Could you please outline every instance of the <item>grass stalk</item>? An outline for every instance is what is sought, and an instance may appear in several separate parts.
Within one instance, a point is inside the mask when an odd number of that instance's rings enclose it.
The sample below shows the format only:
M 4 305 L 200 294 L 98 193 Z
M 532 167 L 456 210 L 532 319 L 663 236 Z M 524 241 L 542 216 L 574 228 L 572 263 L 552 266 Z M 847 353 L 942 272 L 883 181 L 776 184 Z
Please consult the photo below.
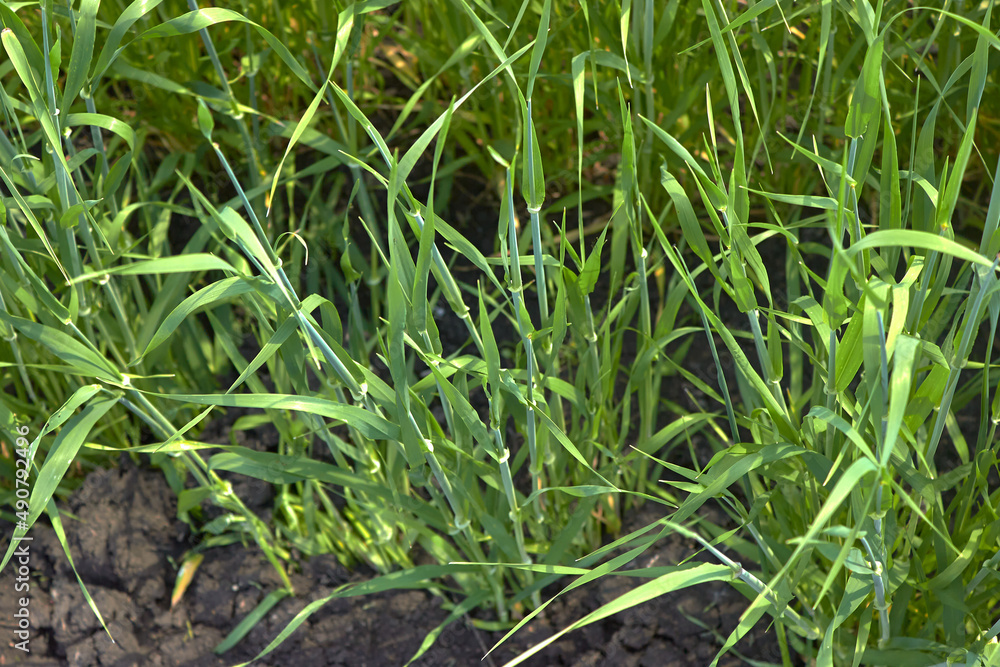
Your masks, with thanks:
M 536 432 L 536 420 L 534 412 L 535 394 L 536 361 L 529 317 L 523 302 L 523 285 L 520 267 L 520 257 L 518 249 L 517 228 L 514 212 L 512 175 L 509 166 L 506 173 L 505 206 L 507 214 L 505 224 L 508 233 L 509 275 L 509 287 L 515 312 L 518 331 L 525 351 L 527 380 L 527 397 L 525 422 L 527 443 L 529 448 L 529 470 L 532 482 L 532 491 L 539 490 L 543 487 L 542 472 L 542 462 L 537 451 Z M 532 503 L 536 519 L 542 524 L 541 496 L 537 496 Z M 540 263 L 541 253 L 541 243 L 536 240 L 534 254 L 537 268 Z M 539 273 L 542 277 L 539 286 L 544 285 L 544 274 Z M 536 229 L 535 220 L 531 225 Z M 547 314 L 542 317 L 547 321 Z
M 887 575 L 882 562 L 875 554 L 867 538 L 861 537 L 861 541 L 867 551 L 872 567 L 873 584 L 875 596 L 875 607 L 879 614 L 881 633 L 879 641 L 879 647 L 885 646 L 890 641 L 890 628 L 888 616 L 889 606 L 886 601 L 885 584 Z

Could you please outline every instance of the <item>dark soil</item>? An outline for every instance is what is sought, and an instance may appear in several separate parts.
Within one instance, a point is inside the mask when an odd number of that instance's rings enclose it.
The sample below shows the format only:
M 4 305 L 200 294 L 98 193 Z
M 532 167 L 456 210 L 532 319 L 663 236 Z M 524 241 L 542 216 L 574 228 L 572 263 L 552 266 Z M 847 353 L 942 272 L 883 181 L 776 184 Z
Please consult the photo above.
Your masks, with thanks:
M 279 582 L 276 573 L 256 548 L 237 544 L 208 551 L 182 601 L 171 611 L 170 600 L 178 562 L 193 544 L 187 526 L 175 519 L 177 501 L 158 470 L 139 468 L 124 456 L 120 467 L 92 472 L 78 491 L 62 506 L 62 517 L 76 567 L 116 642 L 110 640 L 86 601 L 53 530 L 40 523 L 30 531 L 30 654 L 15 649 L 14 616 L 21 593 L 15 593 L 15 568 L 9 564 L 0 578 L 0 620 L 4 635 L 0 664 L 99 666 L 164 665 L 199 667 L 235 664 L 252 659 L 311 601 L 327 596 L 338 585 L 371 577 L 371 572 L 349 572 L 327 555 L 304 561 L 292 580 L 299 596 L 282 600 L 236 647 L 221 657 L 213 649 Z M 577 665 L 672 667 L 709 664 L 724 637 L 735 627 L 748 602 L 734 589 L 721 583 L 670 594 L 567 635 L 525 664 L 538 666 Z M 255 664 L 267 665 L 396 666 L 405 664 L 417 651 L 426 635 L 447 617 L 438 600 L 425 591 L 411 590 L 333 600 L 309 618 L 281 647 Z M 415 666 L 499 665 L 619 595 L 641 579 L 607 577 L 560 599 L 484 662 L 483 655 L 501 635 L 475 629 L 468 620 L 452 623 Z M 773 630 L 765 617 L 736 647 L 742 655 L 769 662 L 780 662 Z M 677 538 L 658 543 L 628 567 L 676 564 L 695 551 L 694 545 Z M 721 666 L 746 664 L 732 654 L 720 661 Z M 653 513 L 630 521 L 635 527 L 657 518 Z

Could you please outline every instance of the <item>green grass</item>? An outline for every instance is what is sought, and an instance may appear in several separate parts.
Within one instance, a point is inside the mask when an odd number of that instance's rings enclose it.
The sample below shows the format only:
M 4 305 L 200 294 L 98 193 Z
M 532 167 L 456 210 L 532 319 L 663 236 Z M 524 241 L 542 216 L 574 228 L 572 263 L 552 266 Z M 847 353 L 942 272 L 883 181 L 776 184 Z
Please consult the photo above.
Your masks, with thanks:
M 179 515 L 202 535 L 179 580 L 186 581 L 206 548 L 247 539 L 257 543 L 286 582 L 251 618 L 260 619 L 290 588 L 290 553 L 334 553 L 346 564 L 367 563 L 382 576 L 335 592 L 333 598 L 420 585 L 443 597 L 453 619 L 469 614 L 481 628 L 515 631 L 544 608 L 549 585 L 570 589 L 610 575 L 670 530 L 691 537 L 719 561 L 629 572 L 650 580 L 566 631 L 658 595 L 712 580 L 730 580 L 751 602 L 720 656 L 765 613 L 772 617 L 786 666 L 792 649 L 823 664 L 997 664 L 997 427 L 1000 417 L 994 342 L 1000 309 L 997 171 L 996 12 L 991 1 L 912 9 L 901 2 L 661 2 L 583 3 L 435 2 L 273 5 L 202 9 L 176 2 L 124 5 L 0 5 L 6 61 L 0 65 L 2 88 L 3 271 L 0 277 L 4 430 L 29 423 L 34 477 L 29 525 L 44 513 L 59 528 L 58 504 L 78 471 L 116 450 L 149 454 L 179 496 Z M 226 408 L 256 409 L 236 427 L 273 423 L 281 437 L 277 452 L 204 444 L 197 437 L 207 420 Z M 276 485 L 275 521 L 267 525 L 244 506 L 220 471 L 260 478 Z M 497 202 L 495 239 L 453 217 L 470 181 Z M 665 519 L 627 536 L 620 533 L 634 507 L 660 503 Z M 707 344 L 718 371 L 703 376 L 685 358 Z M 697 513 L 708 502 L 721 504 L 735 527 L 713 525 Z M 693 391 L 685 408 L 665 388 L 682 382 Z M 450 346 L 438 325 L 463 330 L 464 346 Z M 431 40 L 424 29 L 443 16 L 449 28 Z M 223 518 L 205 522 L 206 502 L 223 508 Z M 297 615 L 277 643 L 325 601 Z M 706 465 L 694 455 L 698 443 L 715 453 Z M 418 551 L 438 564 L 415 566 Z M 243 623 L 220 651 L 250 629 Z

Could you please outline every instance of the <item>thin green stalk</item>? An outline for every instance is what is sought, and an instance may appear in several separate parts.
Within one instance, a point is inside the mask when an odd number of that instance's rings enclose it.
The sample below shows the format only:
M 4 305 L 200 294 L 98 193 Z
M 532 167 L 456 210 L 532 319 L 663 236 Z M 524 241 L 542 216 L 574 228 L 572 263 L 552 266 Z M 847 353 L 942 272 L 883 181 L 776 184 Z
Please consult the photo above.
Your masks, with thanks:
M 26 366 L 20 345 L 17 341 L 17 332 L 13 328 L 9 328 L 4 324 L 0 323 L 0 331 L 4 331 L 3 339 L 9 343 L 12 350 L 21 380 L 31 402 L 37 402 L 38 398 Z M 8 236 L 5 225 L 7 219 L 6 208 L 0 205 L 0 223 L 0 238 L 3 242 L 4 250 L 9 259 L 8 266 L 12 267 L 21 284 L 27 282 L 17 257 L 10 256 L 15 252 Z M 1 291 L 0 294 L 0 308 L 5 312 L 10 312 Z
M 257 70 L 254 64 L 254 57 L 258 55 L 255 50 L 253 42 L 251 38 L 251 29 L 249 25 L 244 25 L 245 45 L 249 68 L 247 75 L 249 98 L 249 106 L 255 113 L 251 114 L 251 123 L 253 146 L 260 146 L 260 124 L 257 88 Z
M 529 128 L 526 134 L 527 142 L 524 159 L 527 161 L 528 179 L 526 186 L 533 192 L 528 204 L 528 211 L 530 216 L 532 232 L 533 254 L 539 305 L 542 325 L 545 326 L 549 319 L 549 311 L 547 295 L 547 281 L 544 269 L 539 213 L 544 202 L 544 187 L 540 192 L 536 185 L 536 170 L 540 170 L 540 165 L 535 165 L 535 134 L 532 119 L 532 101 L 530 97 L 526 101 L 528 113 L 527 121 Z
M 829 350 L 828 357 L 826 382 L 823 390 L 826 395 L 825 406 L 829 411 L 834 412 L 837 404 L 836 375 L 836 358 L 837 342 L 836 331 L 831 327 L 828 344 Z M 834 427 L 828 421 L 825 428 L 824 449 L 824 454 L 831 461 L 835 459 L 834 446 Z
M 77 202 L 71 199 L 71 191 L 75 193 L 59 144 L 49 143 L 47 148 L 53 167 L 62 214 Z M 51 60 L 45 56 L 43 60 L 46 92 L 48 101 L 36 100 L 42 112 L 47 113 L 57 136 L 62 136 L 61 126 L 55 92 L 55 86 Z M 71 271 L 71 277 L 77 277 L 83 273 L 82 262 L 72 229 L 57 227 L 54 219 L 51 223 L 55 236 L 59 239 L 60 255 L 69 257 L 69 267 Z M 49 54 L 52 47 L 50 40 L 51 0 L 43 0 L 41 10 L 43 54 Z M 89 301 L 85 291 L 81 285 L 77 285 L 75 289 L 80 300 L 80 310 L 86 312 Z
M 478 331 L 472 321 L 469 309 L 466 305 L 456 282 L 435 243 L 432 249 L 432 261 L 436 270 L 436 277 L 455 313 L 465 324 L 478 351 L 482 354 L 483 344 Z M 424 222 L 423 217 L 416 206 L 416 199 L 409 195 L 414 206 L 409 213 L 417 222 L 419 229 L 423 230 Z
M 231 106 L 235 109 L 237 102 L 229 84 L 227 76 L 219 58 L 212 39 L 207 29 L 201 29 L 199 32 L 200 36 L 218 77 L 223 90 Z M 231 116 L 245 145 L 250 166 L 248 173 L 251 191 L 257 187 L 259 178 L 256 168 L 258 161 L 257 153 L 252 139 L 242 119 Z M 190 11 L 197 12 L 199 8 L 196 0 L 186 0 Z
M 653 64 L 654 40 L 654 28 L 656 24 L 656 19 L 654 7 L 654 0 L 643 0 L 643 12 L 642 18 L 643 28 L 641 36 L 643 55 L 643 67 L 645 79 L 644 89 L 645 97 L 645 114 L 647 118 L 656 118 L 654 85 L 656 77 Z M 652 172 L 653 142 L 653 129 L 647 125 L 641 149 L 641 156 L 638 175 L 640 184 L 645 185 L 650 182 Z
M 347 162 L 353 185 L 358 189 L 358 200 L 364 219 L 372 226 L 375 245 L 384 255 L 386 251 L 378 223 L 378 218 L 373 204 L 371 195 L 359 165 L 351 160 Z M 357 154 L 355 122 L 351 116 L 348 120 L 349 127 L 345 125 L 334 98 L 333 93 L 329 87 L 326 89 L 327 101 L 333 112 L 334 118 L 340 133 L 350 146 L 351 154 Z M 377 320 L 380 314 L 380 302 L 382 295 L 378 285 L 375 280 L 369 280 L 373 319 Z M 355 54 L 352 51 L 347 61 L 348 73 L 347 80 L 349 97 L 353 100 L 353 74 L 352 61 Z M 313 40 L 310 43 L 318 72 L 322 77 L 323 69 L 320 57 Z M 370 258 L 370 267 L 376 266 L 377 251 Z
M 536 421 L 534 411 L 534 395 L 536 367 L 534 347 L 529 328 L 531 324 L 524 321 L 528 311 L 524 308 L 522 297 L 523 286 L 520 268 L 520 259 L 517 242 L 517 231 L 514 216 L 513 187 L 511 171 L 508 165 L 506 172 L 506 200 L 508 243 L 511 283 L 509 287 L 513 301 L 518 329 L 525 352 L 527 377 L 526 432 L 529 449 L 529 471 L 531 475 L 533 492 L 543 487 L 541 464 L 537 451 L 536 438 Z M 542 524 L 542 513 L 540 497 L 536 497 L 532 504 L 537 520 Z M 540 245 L 535 246 L 535 259 L 538 263 L 540 256 Z
M 370 218 L 366 221 L 372 226 L 373 236 L 377 241 L 371 252 L 370 261 L 371 266 L 375 266 L 377 262 L 377 251 L 380 247 L 384 254 L 385 249 L 381 247 L 383 236 L 368 190 L 365 185 L 360 166 L 350 161 L 349 166 L 354 181 L 361 183 L 359 195 L 363 212 Z M 351 102 L 355 102 L 355 60 L 360 45 L 360 41 L 363 30 L 363 22 L 364 14 L 355 22 L 350 36 L 349 55 L 346 61 L 345 82 L 346 95 Z M 358 148 L 357 123 L 350 113 L 347 119 L 347 132 L 346 137 L 351 155 L 358 155 Z M 378 305 L 377 301 L 373 299 L 373 305 Z
M 888 426 L 888 398 L 889 394 L 888 363 L 884 325 L 881 310 L 877 314 L 877 321 L 879 334 L 880 360 L 881 402 L 882 402 L 880 423 L 878 427 L 880 432 L 880 437 L 876 443 L 876 456 L 881 462 Z M 884 534 L 882 528 L 882 518 L 884 514 L 882 507 L 883 486 L 880 480 L 876 488 L 875 505 L 875 513 L 873 519 L 875 530 L 880 544 L 884 544 Z
M 15 363 L 18 368 L 19 374 L 29 398 L 33 402 L 38 402 L 38 397 L 36 393 L 32 382 L 27 370 L 23 355 L 17 340 L 17 332 L 11 331 L 10 336 L 3 339 L 8 342 L 14 355 Z M 0 308 L 7 308 L 1 297 L 0 299 Z
M 781 406 L 787 410 L 782 392 L 779 384 L 777 380 L 773 378 L 772 366 L 766 344 L 764 340 L 759 321 L 759 310 L 753 309 L 747 313 L 754 340 L 755 346 L 762 372 L 763 379 L 768 386 L 772 395 Z
M 298 310 L 300 303 L 295 291 L 281 266 L 282 262 L 274 251 L 269 239 L 257 217 L 256 213 L 239 181 L 217 143 L 212 142 L 212 147 L 235 188 L 254 229 L 255 233 L 269 260 L 275 267 L 279 286 L 293 309 Z M 257 263 L 253 253 L 247 253 L 248 259 Z M 267 275 L 267 272 L 262 270 L 262 274 Z M 262 269 L 259 264 L 257 268 Z
M 646 261 L 648 257 L 648 251 L 641 244 L 641 234 L 638 239 L 637 273 L 639 277 L 640 299 L 640 328 L 639 333 L 641 340 L 639 347 L 639 357 L 644 356 L 648 352 L 653 336 L 651 317 L 651 309 Z M 652 373 L 643 373 L 643 381 L 640 386 L 641 416 L 642 426 L 640 430 L 640 437 L 644 440 L 651 438 L 654 426 L 656 397 L 653 393 L 652 386 Z
M 873 583 L 876 600 L 875 606 L 879 614 L 881 633 L 878 646 L 883 647 L 890 640 L 890 629 L 888 615 L 889 606 L 886 602 L 885 591 L 885 581 L 888 574 L 884 572 L 883 563 L 876 556 L 869 542 L 864 536 L 860 539 L 866 550 L 872 563 L 873 575 Z
M 678 526 L 673 527 L 687 537 L 696 541 L 724 564 L 733 569 L 734 575 L 752 588 L 758 595 L 762 595 L 776 610 L 783 609 L 780 615 L 785 616 L 802 631 L 803 635 L 811 639 L 818 639 L 820 635 L 816 628 L 808 623 L 800 614 L 790 607 L 780 604 L 772 590 L 754 575 L 743 568 L 741 564 L 731 559 L 696 533 Z
M 949 372 L 944 391 L 937 413 L 932 433 L 927 446 L 926 455 L 928 462 L 932 462 L 944 428 L 945 422 L 950 411 L 953 397 L 962 369 L 966 364 L 974 336 L 980 325 L 984 297 L 989 288 L 987 280 L 995 273 L 1000 263 L 1000 257 L 996 257 L 991 268 L 976 267 L 977 278 L 975 291 L 971 301 L 967 302 L 960 342 L 954 352 L 956 357 L 949 365 Z
M 519 555 L 523 564 L 530 564 L 531 560 L 526 551 L 523 532 L 523 527 L 520 514 L 520 509 L 517 502 L 509 462 L 510 452 L 504 444 L 503 438 L 498 427 L 494 422 L 490 428 L 497 454 L 503 487 L 509 510 L 509 514 Z M 506 622 L 508 617 L 506 608 L 498 610 L 502 622 Z M 489 407 L 491 415 L 494 414 L 494 404 L 493 399 L 489 397 Z M 524 573 L 529 586 L 533 577 L 531 571 Z

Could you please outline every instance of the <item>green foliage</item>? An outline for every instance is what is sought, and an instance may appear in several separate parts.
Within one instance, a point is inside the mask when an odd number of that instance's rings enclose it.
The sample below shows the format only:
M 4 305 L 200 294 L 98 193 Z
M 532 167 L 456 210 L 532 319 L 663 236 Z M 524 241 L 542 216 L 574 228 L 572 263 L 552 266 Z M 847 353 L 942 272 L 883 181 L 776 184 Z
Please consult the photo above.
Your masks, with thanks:
M 668 531 L 691 537 L 721 562 L 629 572 L 650 580 L 565 632 L 670 591 L 727 578 L 752 601 L 720 656 L 766 612 L 773 617 L 787 665 L 789 646 L 820 664 L 996 664 L 998 534 L 995 442 L 1000 410 L 994 343 L 1000 313 L 995 54 L 993 1 L 917 9 L 900 2 L 503 2 L 241 3 L 239 11 L 165 2 L 81 3 L 2 4 L 0 179 L 4 182 L 0 328 L 4 337 L 0 427 L 12 443 L 17 425 L 31 424 L 31 524 L 45 511 L 65 544 L 57 507 L 73 470 L 109 451 L 149 453 L 179 495 L 179 515 L 202 532 L 202 548 L 250 538 L 283 576 L 287 591 L 273 593 L 218 649 L 231 647 L 292 588 L 285 573 L 291 549 L 372 565 L 382 576 L 335 592 L 332 598 L 421 585 L 444 597 L 453 619 L 490 606 L 497 619 L 476 624 L 514 631 L 544 609 L 543 589 L 568 577 L 564 592 L 617 572 Z M 198 442 L 204 421 L 226 408 L 250 411 L 233 429 L 272 423 L 281 438 L 276 452 Z M 275 523 L 268 526 L 243 505 L 222 473 L 256 477 L 277 486 Z M 454 215 L 474 178 L 498 204 L 496 237 Z M 616 540 L 629 511 L 643 502 L 661 503 L 667 518 Z M 713 526 L 697 512 L 718 500 L 736 527 Z M 711 461 L 680 464 L 682 443 L 711 447 Z M 716 367 L 706 376 L 685 362 L 705 342 Z M 697 391 L 693 410 L 663 396 L 680 382 Z M 324 602 L 303 609 L 269 651 Z M 224 508 L 223 518 L 204 522 L 205 502 Z M 438 564 L 415 566 L 415 546 Z

